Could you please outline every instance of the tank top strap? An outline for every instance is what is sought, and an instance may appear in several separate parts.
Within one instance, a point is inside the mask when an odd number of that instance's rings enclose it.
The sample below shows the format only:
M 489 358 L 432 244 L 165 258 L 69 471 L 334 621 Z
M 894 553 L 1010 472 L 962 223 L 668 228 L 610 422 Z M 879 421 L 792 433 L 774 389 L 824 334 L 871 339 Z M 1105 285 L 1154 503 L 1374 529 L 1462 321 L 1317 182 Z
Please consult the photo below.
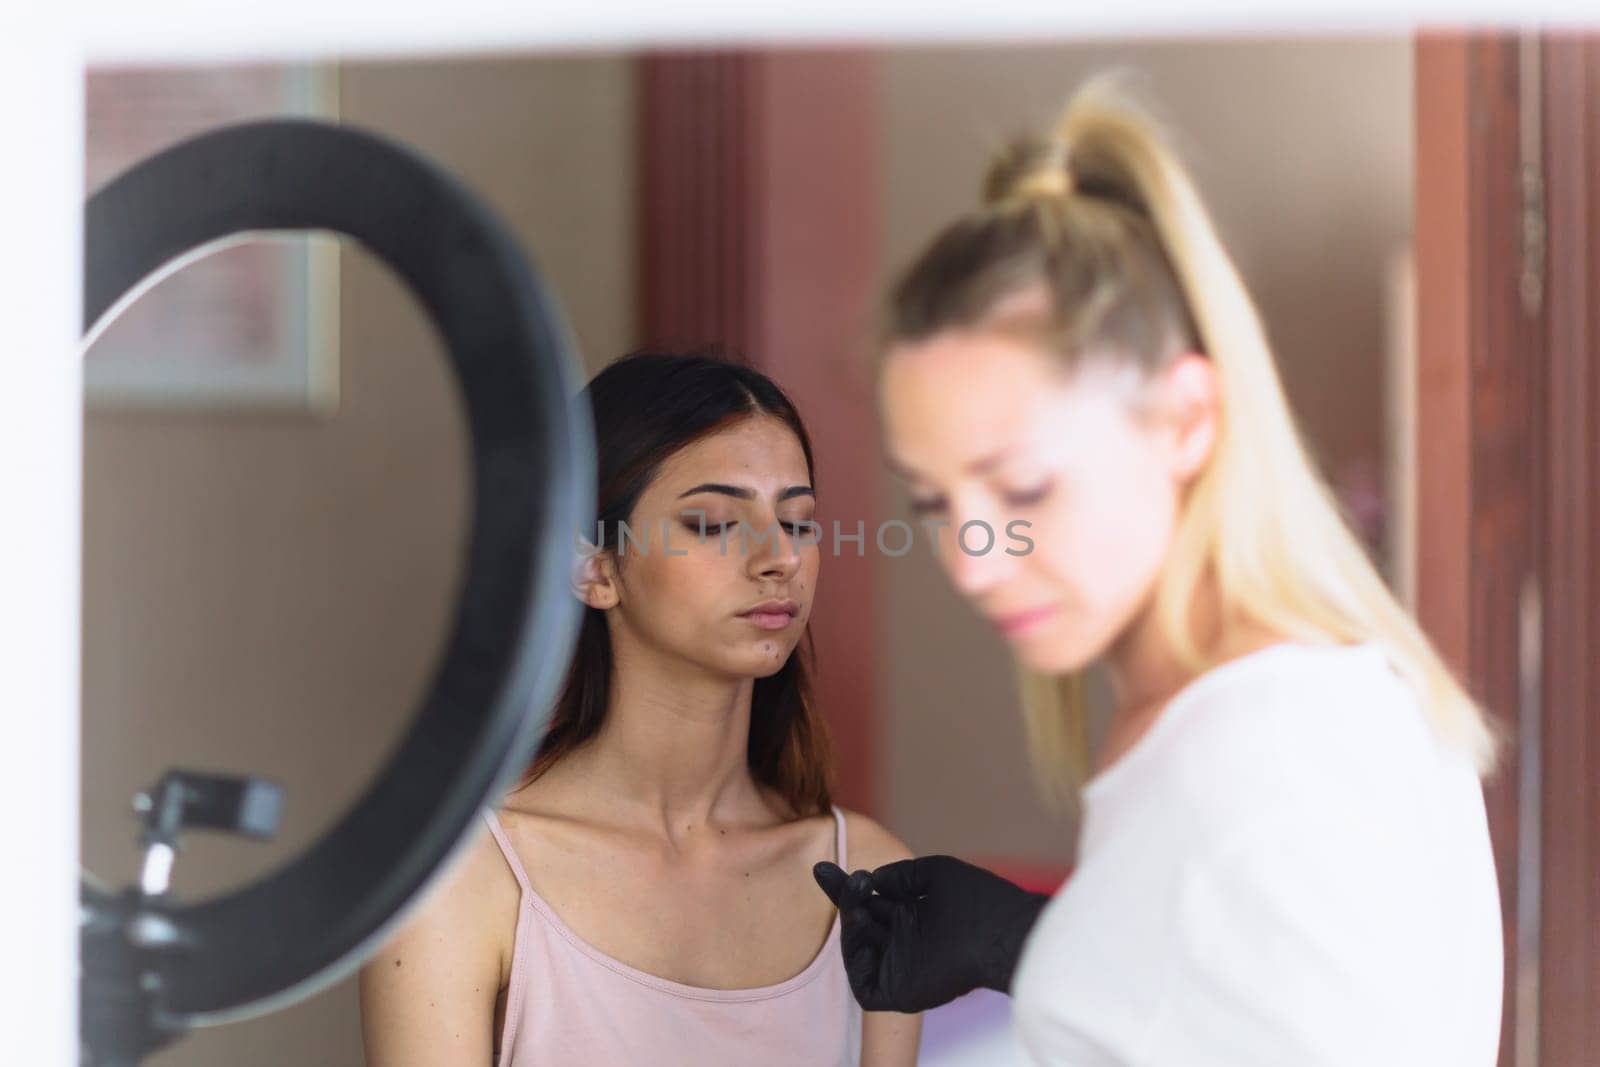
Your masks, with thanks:
M 522 891 L 524 899 L 527 899 L 531 891 L 531 885 L 527 874 L 514 849 L 511 845 L 497 816 L 491 809 L 486 808 L 482 811 L 484 819 Z
M 833 806 L 832 810 L 836 823 L 836 865 L 848 872 L 850 870 L 848 862 L 846 824 L 843 812 L 837 806 Z

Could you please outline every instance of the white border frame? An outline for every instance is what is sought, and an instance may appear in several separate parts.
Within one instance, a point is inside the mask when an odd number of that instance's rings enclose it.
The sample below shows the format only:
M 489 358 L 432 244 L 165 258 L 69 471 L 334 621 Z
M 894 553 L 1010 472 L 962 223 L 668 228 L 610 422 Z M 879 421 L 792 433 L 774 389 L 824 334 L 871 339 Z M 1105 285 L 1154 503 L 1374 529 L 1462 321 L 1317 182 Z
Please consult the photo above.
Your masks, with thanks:
M 1059 0 L 924 0 L 815 0 L 802 6 L 689 0 L 667 5 L 628 0 L 530 4 L 509 0 L 343 0 L 282 0 L 248 7 L 195 0 L 71 0 L 67 5 L 24 4 L 0 37 L 0 123 L 10 149 L 0 173 L 0 320 L 6 329 L 5 386 L 0 395 L 0 493 L 6 519 L 0 535 L 0 641 L 7 677 L 0 737 L 0 810 L 10 814 L 0 886 L 0 925 L 13 966 L 0 969 L 0 1027 L 17 1062 L 55 1067 L 77 1064 L 77 919 L 79 764 L 79 556 L 81 509 L 82 373 L 77 355 L 81 308 L 82 86 L 85 62 L 303 59 L 731 43 L 996 41 L 1244 32 L 1411 32 L 1418 23 L 1593 26 L 1597 14 L 1560 1 L 1321 0 L 1299 11 L 1238 0 L 1129 0 L 1113 5 L 1070 4 Z

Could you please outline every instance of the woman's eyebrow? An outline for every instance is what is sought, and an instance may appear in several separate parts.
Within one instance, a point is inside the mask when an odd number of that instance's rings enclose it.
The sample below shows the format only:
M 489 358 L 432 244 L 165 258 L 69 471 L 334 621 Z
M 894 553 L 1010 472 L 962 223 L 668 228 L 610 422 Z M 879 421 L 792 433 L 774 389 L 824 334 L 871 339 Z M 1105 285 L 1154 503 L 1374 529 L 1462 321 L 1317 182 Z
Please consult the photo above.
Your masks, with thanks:
M 680 494 L 679 499 L 699 493 L 717 493 L 745 500 L 754 499 L 757 495 L 753 489 L 720 483 L 702 483 Z M 815 496 L 814 491 L 810 486 L 796 485 L 783 490 L 778 496 L 780 501 L 800 496 Z
M 752 499 L 756 496 L 752 489 L 717 483 L 703 483 L 681 493 L 679 499 L 700 493 L 718 493 L 741 499 Z
M 1004 448 L 973 460 L 966 464 L 965 469 L 968 473 L 981 474 L 990 472 L 1013 453 L 1013 448 Z M 885 464 L 891 472 L 908 481 L 920 480 L 921 475 L 891 455 L 884 455 Z
M 918 474 L 891 455 L 885 454 L 884 461 L 888 469 L 895 475 L 907 481 L 917 480 Z

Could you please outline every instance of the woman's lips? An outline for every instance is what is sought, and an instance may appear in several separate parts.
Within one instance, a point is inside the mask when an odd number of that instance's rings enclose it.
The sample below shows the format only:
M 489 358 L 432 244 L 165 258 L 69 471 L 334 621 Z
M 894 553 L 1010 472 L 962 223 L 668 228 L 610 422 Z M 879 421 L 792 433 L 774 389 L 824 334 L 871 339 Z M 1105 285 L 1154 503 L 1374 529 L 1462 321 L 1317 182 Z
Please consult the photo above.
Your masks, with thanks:
M 774 599 L 761 602 L 739 616 L 764 629 L 775 630 L 784 628 L 791 624 L 799 615 L 799 604 L 791 599 Z
M 1057 608 L 1053 604 L 1025 611 L 999 616 L 991 616 L 991 620 L 1006 637 L 1011 638 L 1022 636 L 1040 627 L 1050 620 L 1057 612 Z
M 783 611 L 756 611 L 743 614 L 739 616 L 764 629 L 775 630 L 785 628 L 794 621 L 795 616 Z

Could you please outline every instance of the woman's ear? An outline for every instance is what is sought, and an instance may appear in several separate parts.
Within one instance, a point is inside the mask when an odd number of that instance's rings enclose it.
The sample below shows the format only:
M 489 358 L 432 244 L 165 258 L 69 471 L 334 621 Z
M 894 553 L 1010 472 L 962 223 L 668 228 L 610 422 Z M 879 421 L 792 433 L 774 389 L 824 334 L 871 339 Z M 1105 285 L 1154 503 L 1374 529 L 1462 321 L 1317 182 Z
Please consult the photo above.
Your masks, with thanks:
M 613 560 L 610 553 L 604 551 L 580 535 L 577 539 L 576 551 L 572 574 L 572 590 L 575 596 L 588 607 L 604 610 L 616 606 L 620 599 Z
M 1181 482 L 1188 483 L 1202 472 L 1214 451 L 1220 420 L 1220 386 L 1214 364 L 1204 356 L 1186 352 L 1161 374 L 1164 406 L 1172 433 L 1170 462 L 1173 475 Z

